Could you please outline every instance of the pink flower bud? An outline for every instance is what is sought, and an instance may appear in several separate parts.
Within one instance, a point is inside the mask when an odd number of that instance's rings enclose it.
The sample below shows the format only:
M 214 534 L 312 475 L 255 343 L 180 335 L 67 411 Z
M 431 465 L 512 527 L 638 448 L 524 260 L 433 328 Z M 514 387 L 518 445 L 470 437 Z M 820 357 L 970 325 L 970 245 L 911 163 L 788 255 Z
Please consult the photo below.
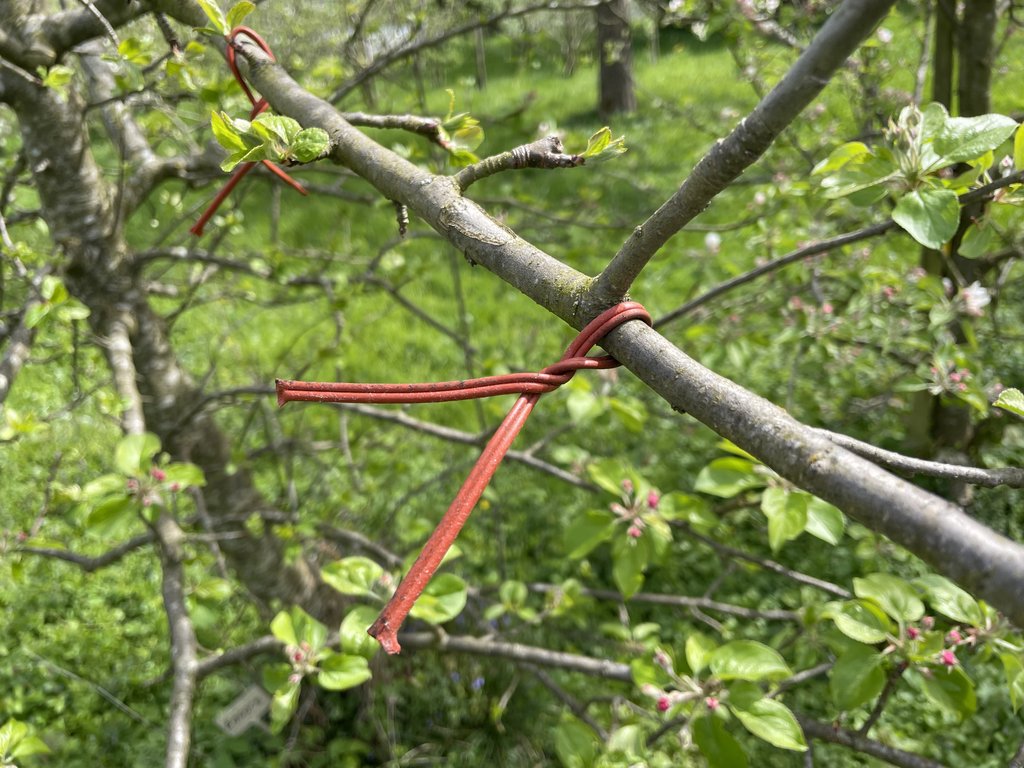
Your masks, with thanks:
M 133 493 L 139 489 L 139 484 L 137 479 L 133 478 L 128 478 L 126 482 L 126 487 L 128 491 Z
M 656 490 L 651 490 L 648 495 L 647 500 L 648 507 L 653 510 L 657 509 L 660 501 L 660 495 Z
M 947 640 L 952 643 L 957 644 L 963 642 L 963 638 L 960 632 L 956 629 L 951 629 L 947 635 Z
M 934 617 L 930 616 L 924 616 L 921 621 L 922 626 L 926 630 L 930 630 L 934 628 L 935 621 Z
M 627 533 L 628 536 L 635 539 L 642 537 L 642 532 L 641 528 L 635 525 L 633 525 L 628 528 Z
M 663 696 L 657 700 L 657 707 L 660 712 L 664 712 L 668 710 L 671 706 L 671 702 L 668 696 Z
M 714 711 L 719 707 L 720 703 L 719 699 L 713 696 L 709 696 L 705 698 L 705 703 L 709 710 Z
M 948 667 L 953 667 L 958 663 L 954 652 L 949 649 L 945 649 L 939 655 L 939 661 L 944 665 Z
M 672 666 L 672 663 L 670 658 L 666 652 L 659 648 L 654 652 L 654 662 L 663 669 L 667 670 L 671 670 Z
M 175 482 L 170 485 L 170 491 L 175 493 L 179 491 L 180 491 L 181 488 L 179 483 Z
M 151 475 L 156 481 L 161 482 L 165 480 L 167 476 L 165 471 L 161 469 L 155 467 L 150 470 Z
M 917 639 L 921 634 L 920 630 L 915 627 L 911 626 L 906 629 L 908 637 L 912 640 Z
M 294 684 L 298 684 L 302 680 L 302 675 L 298 673 L 292 673 L 288 679 L 289 683 Z
M 632 494 L 634 490 L 634 486 L 632 482 L 629 478 L 624 478 L 621 482 L 621 486 L 623 490 L 626 494 Z
M 829 315 L 834 312 L 834 306 L 830 303 L 827 302 L 822 305 L 821 309 L 824 314 Z

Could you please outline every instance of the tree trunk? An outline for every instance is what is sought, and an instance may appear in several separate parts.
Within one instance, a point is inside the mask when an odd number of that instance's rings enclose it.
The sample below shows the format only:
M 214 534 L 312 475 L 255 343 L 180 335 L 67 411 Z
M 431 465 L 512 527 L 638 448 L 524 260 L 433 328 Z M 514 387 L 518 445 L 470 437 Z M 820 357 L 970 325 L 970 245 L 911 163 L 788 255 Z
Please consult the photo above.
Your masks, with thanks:
M 964 10 L 958 37 L 958 110 L 960 115 L 966 117 L 987 114 L 990 110 L 990 91 L 994 42 L 997 13 L 995 0 L 972 0 Z
M 632 50 L 628 11 L 625 0 L 610 0 L 597 6 L 597 36 L 599 63 L 599 97 L 598 112 L 603 119 L 618 113 L 628 113 L 636 110 L 636 101 L 632 71 Z

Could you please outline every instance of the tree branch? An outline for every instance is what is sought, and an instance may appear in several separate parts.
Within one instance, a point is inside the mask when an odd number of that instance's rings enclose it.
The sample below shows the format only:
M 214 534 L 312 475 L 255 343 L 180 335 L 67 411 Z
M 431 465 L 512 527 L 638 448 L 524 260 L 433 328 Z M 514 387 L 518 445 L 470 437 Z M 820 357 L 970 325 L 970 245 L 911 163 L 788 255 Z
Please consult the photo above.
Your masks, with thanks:
M 608 733 L 597 721 L 588 714 L 586 706 L 578 701 L 555 682 L 553 678 L 543 670 L 531 664 L 523 664 L 542 684 L 580 720 L 592 729 L 602 742 L 608 741 Z
M 548 667 L 553 667 L 626 683 L 632 682 L 630 667 L 626 664 L 538 647 L 469 636 L 438 635 L 432 632 L 407 632 L 400 636 L 401 648 L 410 650 L 433 649 L 440 651 L 509 659 L 516 662 Z
M 888 232 L 897 226 L 895 222 L 890 220 L 797 249 L 787 254 L 721 283 L 659 318 L 655 322 L 655 327 L 660 330 L 673 321 L 690 313 L 731 290 L 797 261 L 833 250 L 840 247 Z
M 671 525 L 684 531 L 692 537 L 721 553 L 730 557 L 754 563 L 765 569 L 800 583 L 817 588 L 835 595 L 844 599 L 848 599 L 853 596 L 849 591 L 837 585 L 788 568 L 777 562 L 766 558 L 762 558 L 721 543 L 696 531 L 687 523 L 675 521 Z
M 621 593 L 612 590 L 581 588 L 581 594 L 600 600 L 609 600 L 617 602 L 642 603 L 679 607 L 707 609 L 742 618 L 781 621 L 801 621 L 800 612 L 785 610 L 759 610 L 717 601 L 704 597 L 697 597 L 639 592 L 635 594 L 625 601 Z M 529 585 L 529 589 L 534 592 L 545 594 L 561 589 L 558 584 L 534 583 Z
M 848 436 L 819 428 L 817 432 L 836 444 L 876 463 L 902 473 L 955 480 L 985 487 L 996 487 L 1002 485 L 1014 488 L 1024 488 L 1024 468 L 1015 467 L 995 468 L 985 468 L 959 465 L 919 459 L 883 449 Z
M 158 542 L 162 571 L 162 593 L 170 631 L 170 657 L 173 672 L 165 768 L 187 768 L 190 747 L 192 711 L 197 679 L 197 640 L 187 607 L 185 594 L 184 553 L 185 534 L 167 511 L 162 511 L 152 526 Z
M 15 551 L 64 561 L 76 565 L 82 570 L 88 573 L 101 569 L 117 562 L 126 555 L 154 541 L 154 536 L 151 531 L 128 540 L 97 556 L 86 556 L 68 550 L 53 548 L 43 548 L 28 546 L 20 547 Z
M 594 289 L 598 295 L 609 301 L 623 297 L 644 267 L 661 247 L 687 223 L 708 207 L 712 199 L 761 156 L 781 133 L 820 92 L 860 43 L 888 13 L 895 0 L 846 0 L 831 17 L 783 79 L 739 126 L 725 139 L 715 145 L 693 170 L 676 193 L 642 224 L 637 228 L 597 279 Z
M 453 176 L 460 190 L 464 191 L 475 182 L 503 171 L 527 168 L 547 169 L 579 167 L 585 163 L 585 159 L 578 155 L 566 155 L 561 140 L 558 136 L 552 135 L 487 158 L 464 168 Z
M 851 731 L 817 721 L 798 714 L 797 718 L 807 739 L 816 739 L 846 747 L 850 749 L 879 759 L 901 768 L 945 768 L 942 764 L 921 756 L 898 749 L 867 738 Z

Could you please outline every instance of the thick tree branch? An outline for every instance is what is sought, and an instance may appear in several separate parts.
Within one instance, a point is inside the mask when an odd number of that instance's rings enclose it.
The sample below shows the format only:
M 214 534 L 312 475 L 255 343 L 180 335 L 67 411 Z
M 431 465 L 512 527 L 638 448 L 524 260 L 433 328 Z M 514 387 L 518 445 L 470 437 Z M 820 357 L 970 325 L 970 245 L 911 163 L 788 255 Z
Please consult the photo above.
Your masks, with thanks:
M 183 562 L 185 534 L 166 510 L 160 514 L 152 527 L 158 541 L 162 571 L 162 593 L 170 631 L 170 658 L 173 672 L 165 766 L 169 768 L 187 768 L 191 736 L 191 720 L 197 680 L 197 640 L 187 607 L 185 592 L 186 586 Z
M 945 768 L 942 764 L 921 756 L 888 746 L 845 729 L 797 715 L 798 720 L 807 739 L 816 739 L 846 747 L 853 750 L 879 759 L 901 768 Z
M 25 322 L 26 314 L 37 302 L 33 300 L 27 302 L 16 325 L 7 338 L 7 345 L 2 358 L 0 358 L 0 407 L 2 407 L 9 394 L 15 379 L 22 368 L 29 358 L 35 334 L 34 329 L 29 327 Z
M 728 137 L 717 144 L 697 165 L 676 193 L 636 229 L 598 278 L 594 288 L 597 294 L 609 301 L 625 296 L 633 282 L 657 251 L 688 222 L 706 209 L 712 199 L 761 156 L 782 132 L 819 93 L 860 43 L 888 13 L 895 0 L 846 0 L 831 17 L 783 79 L 754 110 Z
M 869 527 L 889 537 L 1007 614 L 1016 623 L 1024 626 L 1024 549 L 966 516 L 962 510 L 836 446 L 776 406 L 698 364 L 648 326 L 630 322 L 611 333 L 602 345 L 678 410 L 684 410 L 800 487 L 830 502 Z M 591 280 L 524 241 L 488 216 L 478 205 L 460 196 L 454 180 L 434 175 L 394 155 L 345 122 L 331 106 L 301 89 L 284 70 L 247 46 L 251 80 L 279 112 L 327 130 L 333 142 L 332 156 L 367 179 L 388 198 L 406 204 L 468 256 L 579 329 L 591 319 L 604 303 L 591 292 Z M 814 49 L 832 45 L 834 51 L 824 59 L 837 66 L 845 59 L 834 52 L 850 45 L 833 39 L 839 29 L 845 36 L 855 30 L 866 34 L 889 6 L 889 2 L 848 0 L 827 24 Z M 798 64 L 791 77 L 815 81 L 814 88 L 800 88 L 790 83 L 780 96 L 766 99 L 789 117 L 822 86 L 823 64 L 813 58 Z M 746 121 L 759 136 L 772 133 L 763 123 Z M 732 179 L 715 175 L 716 185 Z

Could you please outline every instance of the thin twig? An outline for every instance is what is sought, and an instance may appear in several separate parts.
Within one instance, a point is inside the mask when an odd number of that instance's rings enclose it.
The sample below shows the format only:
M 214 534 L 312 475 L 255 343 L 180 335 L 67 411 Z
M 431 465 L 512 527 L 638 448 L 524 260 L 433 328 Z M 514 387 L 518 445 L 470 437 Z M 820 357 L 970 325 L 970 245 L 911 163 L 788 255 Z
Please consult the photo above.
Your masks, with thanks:
M 55 559 L 74 564 L 85 572 L 90 573 L 116 563 L 126 555 L 153 542 L 155 537 L 152 532 L 147 532 L 124 542 L 98 556 L 87 556 L 63 549 L 26 546 L 17 548 L 17 552 Z
M 758 619 L 780 621 L 799 621 L 801 617 L 799 612 L 779 609 L 765 610 L 758 610 L 721 602 L 704 597 L 699 597 L 639 592 L 629 598 L 629 603 L 643 603 L 690 608 L 701 608 L 749 619 Z M 612 590 L 581 588 L 581 594 L 600 600 L 607 600 L 622 602 L 624 599 L 621 593 Z M 531 591 L 544 594 L 562 589 L 558 584 L 534 583 L 528 586 Z
M 849 591 L 833 583 L 810 576 L 801 572 L 790 569 L 775 561 L 757 556 L 729 546 L 696 532 L 689 524 L 681 522 L 673 522 L 673 526 L 685 531 L 690 536 L 702 542 L 723 554 L 757 564 L 763 568 L 798 582 L 812 586 L 845 599 L 852 597 Z
M 1024 488 L 1024 468 L 1014 467 L 995 468 L 991 469 L 938 462 L 911 457 L 881 448 L 845 435 L 822 429 L 816 431 L 841 447 L 888 468 L 903 473 L 955 480 L 985 487 L 996 487 L 1002 485 L 1014 488 Z
M 516 147 L 500 154 L 486 158 L 463 169 L 453 176 L 459 188 L 464 191 L 475 182 L 503 171 L 527 168 L 543 169 L 572 168 L 585 164 L 585 159 L 579 155 L 565 154 L 561 139 L 553 135 L 533 142 Z
M 661 329 L 671 322 L 690 313 L 731 290 L 797 261 L 833 250 L 840 247 L 888 232 L 897 226 L 894 221 L 890 220 L 803 247 L 721 283 L 655 320 L 655 327 Z
M 603 743 L 608 739 L 608 732 L 592 717 L 588 714 L 586 706 L 582 704 L 556 683 L 552 677 L 543 670 L 531 664 L 523 665 L 527 669 L 560 701 L 581 721 L 591 728 Z
M 432 649 L 444 652 L 462 653 L 497 658 L 504 658 L 517 662 L 564 669 L 606 679 L 628 683 L 632 682 L 632 674 L 628 664 L 526 645 L 470 636 L 454 636 L 429 632 L 402 633 L 400 640 L 404 650 Z
M 872 728 L 877 722 L 881 715 L 898 682 L 906 668 L 906 664 L 896 664 L 888 675 L 885 685 L 878 698 L 870 714 L 861 727 L 855 732 L 860 736 L 868 736 Z

